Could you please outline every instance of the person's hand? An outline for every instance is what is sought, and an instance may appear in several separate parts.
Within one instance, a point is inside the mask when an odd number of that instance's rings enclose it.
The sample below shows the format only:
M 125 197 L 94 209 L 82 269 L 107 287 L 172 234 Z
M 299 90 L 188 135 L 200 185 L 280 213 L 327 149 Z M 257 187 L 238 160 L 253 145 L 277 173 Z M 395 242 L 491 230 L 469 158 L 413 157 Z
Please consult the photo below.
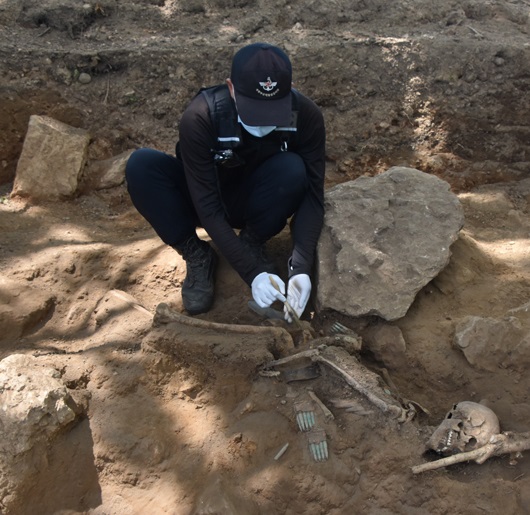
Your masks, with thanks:
M 287 294 L 287 301 L 299 317 L 302 315 L 308 302 L 312 287 L 309 275 L 305 274 L 298 274 L 291 277 L 288 283 Z M 284 317 L 288 322 L 292 322 L 292 317 L 286 307 L 284 307 Z
M 255 277 L 251 284 L 252 294 L 253 298 L 258 305 L 263 308 L 269 307 L 274 301 L 279 300 L 285 303 L 285 284 L 279 276 L 265 272 L 262 272 Z M 277 290 L 273 285 L 270 279 L 271 277 L 279 287 L 280 291 Z

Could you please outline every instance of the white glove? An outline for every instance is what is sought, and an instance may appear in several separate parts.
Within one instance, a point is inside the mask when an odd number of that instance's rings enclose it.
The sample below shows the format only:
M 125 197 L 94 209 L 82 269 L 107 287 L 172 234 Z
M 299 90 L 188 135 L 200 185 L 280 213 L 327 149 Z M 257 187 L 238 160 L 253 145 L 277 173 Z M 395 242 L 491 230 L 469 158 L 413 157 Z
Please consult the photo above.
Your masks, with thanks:
M 258 305 L 263 308 L 269 307 L 274 301 L 279 300 L 285 303 L 285 284 L 279 276 L 265 272 L 262 272 L 255 277 L 251 284 L 252 294 L 253 298 Z M 272 277 L 280 289 L 280 292 L 274 287 L 270 279 Z
M 308 302 L 310 295 L 312 286 L 310 277 L 306 274 L 298 274 L 291 277 L 288 283 L 287 296 L 287 301 L 299 317 L 302 315 Z M 284 308 L 284 317 L 288 322 L 292 322 L 292 318 L 285 306 Z

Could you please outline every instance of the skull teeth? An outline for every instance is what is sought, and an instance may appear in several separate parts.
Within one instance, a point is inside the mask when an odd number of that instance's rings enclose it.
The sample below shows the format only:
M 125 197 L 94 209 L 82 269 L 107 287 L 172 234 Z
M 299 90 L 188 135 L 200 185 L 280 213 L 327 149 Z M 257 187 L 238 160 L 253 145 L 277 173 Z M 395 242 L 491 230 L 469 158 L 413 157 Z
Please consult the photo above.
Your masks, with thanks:
M 453 443 L 453 439 L 457 434 L 457 432 L 451 429 L 447 431 L 446 439 L 442 442 L 443 446 L 442 445 L 441 451 L 444 452 L 453 448 L 452 443 Z
M 500 425 L 497 417 L 492 410 L 483 405 L 469 401 L 463 401 L 454 405 L 441 424 L 436 428 L 428 442 L 427 447 L 432 450 L 445 455 L 454 454 L 481 447 L 487 444 L 492 436 L 500 433 Z

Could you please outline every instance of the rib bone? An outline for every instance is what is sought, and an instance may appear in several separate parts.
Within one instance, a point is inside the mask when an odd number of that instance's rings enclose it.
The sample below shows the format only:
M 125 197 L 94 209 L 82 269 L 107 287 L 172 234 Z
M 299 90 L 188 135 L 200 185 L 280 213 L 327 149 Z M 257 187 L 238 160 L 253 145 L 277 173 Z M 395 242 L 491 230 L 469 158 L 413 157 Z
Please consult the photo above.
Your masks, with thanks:
M 283 358 L 268 363 L 264 368 L 271 368 L 301 359 L 309 359 L 326 365 L 339 374 L 350 386 L 363 395 L 373 404 L 382 411 L 403 422 L 411 419 L 414 415 L 413 408 L 405 409 L 380 386 L 380 377 L 366 368 L 354 357 L 341 348 L 333 346 L 320 346 L 319 348 L 311 349 Z

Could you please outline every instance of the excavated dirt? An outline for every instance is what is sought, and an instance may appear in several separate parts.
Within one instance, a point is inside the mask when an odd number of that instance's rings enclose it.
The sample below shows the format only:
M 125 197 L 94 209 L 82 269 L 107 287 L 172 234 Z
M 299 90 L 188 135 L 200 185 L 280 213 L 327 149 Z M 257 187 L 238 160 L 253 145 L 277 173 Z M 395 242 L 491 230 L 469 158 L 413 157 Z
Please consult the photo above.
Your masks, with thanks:
M 525 370 L 499 366 L 488 372 L 473 368 L 452 344 L 456 325 L 467 315 L 501 318 L 530 299 L 530 93 L 529 1 L 335 0 L 330 2 L 238 0 L 114 0 L 95 2 L 3 0 L 0 4 L 0 157 L 0 245 L 1 299 L 9 299 L 20 315 L 1 328 L 0 358 L 13 353 L 28 353 L 57 368 L 85 415 L 49 446 L 46 457 L 34 457 L 36 474 L 5 513 L 182 514 L 199 513 L 246 514 L 361 514 L 530 513 L 530 458 L 494 457 L 482 464 L 465 463 L 416 476 L 410 468 L 433 458 L 423 453 L 429 436 L 455 402 L 486 400 L 501 420 L 501 431 L 530 431 L 529 378 Z M 124 185 L 98 192 L 83 186 L 77 198 L 41 204 L 9 196 L 30 114 L 46 115 L 91 132 L 89 161 L 103 160 L 143 145 L 173 151 L 180 112 L 199 88 L 224 81 L 233 52 L 245 43 L 262 40 L 282 45 L 293 59 L 295 86 L 320 104 L 327 122 L 328 186 L 404 164 L 444 178 L 462 201 L 467 221 L 443 276 L 421 290 L 406 316 L 392 323 L 403 331 L 407 354 L 389 353 L 384 364 L 362 349 L 361 362 L 379 374 L 386 365 L 396 392 L 429 410 L 403 425 L 371 407 L 325 366 L 319 378 L 296 382 L 258 375 L 259 367 L 277 353 L 266 338 L 180 325 L 152 327 L 152 315 L 161 301 L 181 311 L 180 286 L 186 271 L 179 257 L 163 245 L 132 207 Z M 217 299 L 211 312 L 198 318 L 211 322 L 259 326 L 264 322 L 246 306 L 251 292 L 223 260 L 217 277 Z M 293 404 L 306 395 L 310 387 L 335 414 L 331 421 L 316 413 L 327 434 L 329 460 L 314 462 L 293 415 Z M 317 313 L 310 308 L 306 318 L 318 334 L 325 334 L 336 320 L 362 334 L 375 320 L 349 320 L 335 313 Z M 288 255 L 288 235 L 283 233 L 269 247 L 280 265 Z M 349 412 L 334 406 L 334 399 L 354 399 L 365 411 Z M 145 310 L 133 308 L 119 291 L 132 296 Z M 290 447 L 276 460 L 277 452 L 288 442 Z

